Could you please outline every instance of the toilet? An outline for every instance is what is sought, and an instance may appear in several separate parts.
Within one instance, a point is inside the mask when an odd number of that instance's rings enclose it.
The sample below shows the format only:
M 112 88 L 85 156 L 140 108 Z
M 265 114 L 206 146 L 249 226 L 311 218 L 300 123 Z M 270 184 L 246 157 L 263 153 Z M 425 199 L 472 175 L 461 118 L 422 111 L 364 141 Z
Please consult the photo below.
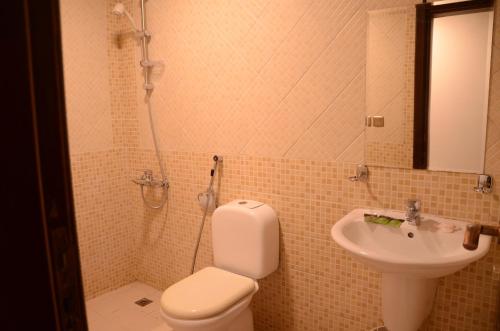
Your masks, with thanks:
M 164 291 L 161 298 L 161 314 L 166 323 L 175 331 L 253 331 L 253 320 L 252 313 L 249 307 L 253 296 L 260 289 L 257 280 L 265 277 L 273 272 L 278 268 L 279 260 L 279 225 L 276 213 L 270 206 L 260 202 L 249 200 L 235 200 L 216 209 L 212 217 L 212 234 L 214 266 L 205 268 L 176 283 Z

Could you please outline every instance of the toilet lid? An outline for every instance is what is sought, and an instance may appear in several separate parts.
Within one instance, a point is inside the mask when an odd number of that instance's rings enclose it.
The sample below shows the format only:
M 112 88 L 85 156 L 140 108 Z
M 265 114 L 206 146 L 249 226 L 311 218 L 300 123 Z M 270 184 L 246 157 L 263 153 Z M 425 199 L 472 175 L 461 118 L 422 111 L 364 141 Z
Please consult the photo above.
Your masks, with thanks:
M 207 267 L 169 287 L 163 294 L 161 298 L 161 307 L 164 312 L 173 317 L 183 319 L 201 319 L 210 317 L 224 311 L 251 293 L 255 290 L 255 283 L 253 279 L 213 267 Z

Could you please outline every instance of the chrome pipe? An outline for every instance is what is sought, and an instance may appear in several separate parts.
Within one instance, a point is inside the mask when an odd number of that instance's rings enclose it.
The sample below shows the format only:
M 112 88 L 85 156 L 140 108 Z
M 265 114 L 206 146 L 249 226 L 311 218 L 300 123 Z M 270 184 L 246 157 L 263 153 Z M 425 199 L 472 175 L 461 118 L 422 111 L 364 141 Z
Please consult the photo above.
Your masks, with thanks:
M 144 80 L 145 100 L 147 107 L 155 151 L 159 165 L 161 176 L 161 180 L 155 180 L 151 171 L 145 171 L 143 177 L 132 181 L 140 186 L 142 197 L 146 205 L 154 209 L 160 209 L 165 203 L 167 199 L 167 190 L 169 186 L 164 165 L 162 161 L 159 145 L 152 114 L 151 100 L 150 99 L 154 86 L 150 80 L 152 67 L 158 65 L 162 65 L 161 61 L 153 62 L 149 60 L 148 46 L 151 34 L 147 31 L 146 16 L 146 11 L 145 0 L 141 0 L 140 4 L 141 10 L 141 31 L 136 26 L 133 17 L 126 9 L 123 3 L 117 2 L 113 8 L 112 13 L 118 16 L 126 16 L 130 21 L 135 32 L 136 37 L 141 38 L 141 46 L 142 58 L 139 64 L 143 67 Z M 156 188 L 157 186 L 163 190 L 160 205 L 154 205 L 148 202 L 144 194 L 144 186 Z
M 142 59 L 141 63 L 143 67 L 144 77 L 144 88 L 147 90 L 152 90 L 150 82 L 150 70 L 148 65 L 149 61 L 148 44 L 149 33 L 147 32 L 146 15 L 145 0 L 141 0 L 141 23 L 142 35 L 141 37 Z

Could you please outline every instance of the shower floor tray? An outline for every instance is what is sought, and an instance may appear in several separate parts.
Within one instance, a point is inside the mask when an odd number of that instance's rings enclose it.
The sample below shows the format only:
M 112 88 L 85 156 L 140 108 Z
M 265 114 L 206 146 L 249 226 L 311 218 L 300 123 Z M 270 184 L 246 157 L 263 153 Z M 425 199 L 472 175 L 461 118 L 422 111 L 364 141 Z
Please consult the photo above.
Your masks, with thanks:
M 160 307 L 159 303 L 161 292 L 154 288 L 145 284 L 139 282 L 135 282 L 122 287 L 87 301 L 86 304 L 89 331 L 171 331 L 160 317 Z

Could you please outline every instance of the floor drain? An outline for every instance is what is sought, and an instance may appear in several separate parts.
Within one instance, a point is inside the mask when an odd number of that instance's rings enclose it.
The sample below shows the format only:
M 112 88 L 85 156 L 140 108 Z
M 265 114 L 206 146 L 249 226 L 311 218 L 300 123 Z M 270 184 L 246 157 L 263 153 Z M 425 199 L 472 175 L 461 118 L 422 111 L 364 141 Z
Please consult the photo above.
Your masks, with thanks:
M 136 304 L 142 307 L 143 307 L 147 305 L 148 305 L 154 301 L 151 300 L 146 298 L 142 298 L 142 299 L 135 301 L 135 305 Z

